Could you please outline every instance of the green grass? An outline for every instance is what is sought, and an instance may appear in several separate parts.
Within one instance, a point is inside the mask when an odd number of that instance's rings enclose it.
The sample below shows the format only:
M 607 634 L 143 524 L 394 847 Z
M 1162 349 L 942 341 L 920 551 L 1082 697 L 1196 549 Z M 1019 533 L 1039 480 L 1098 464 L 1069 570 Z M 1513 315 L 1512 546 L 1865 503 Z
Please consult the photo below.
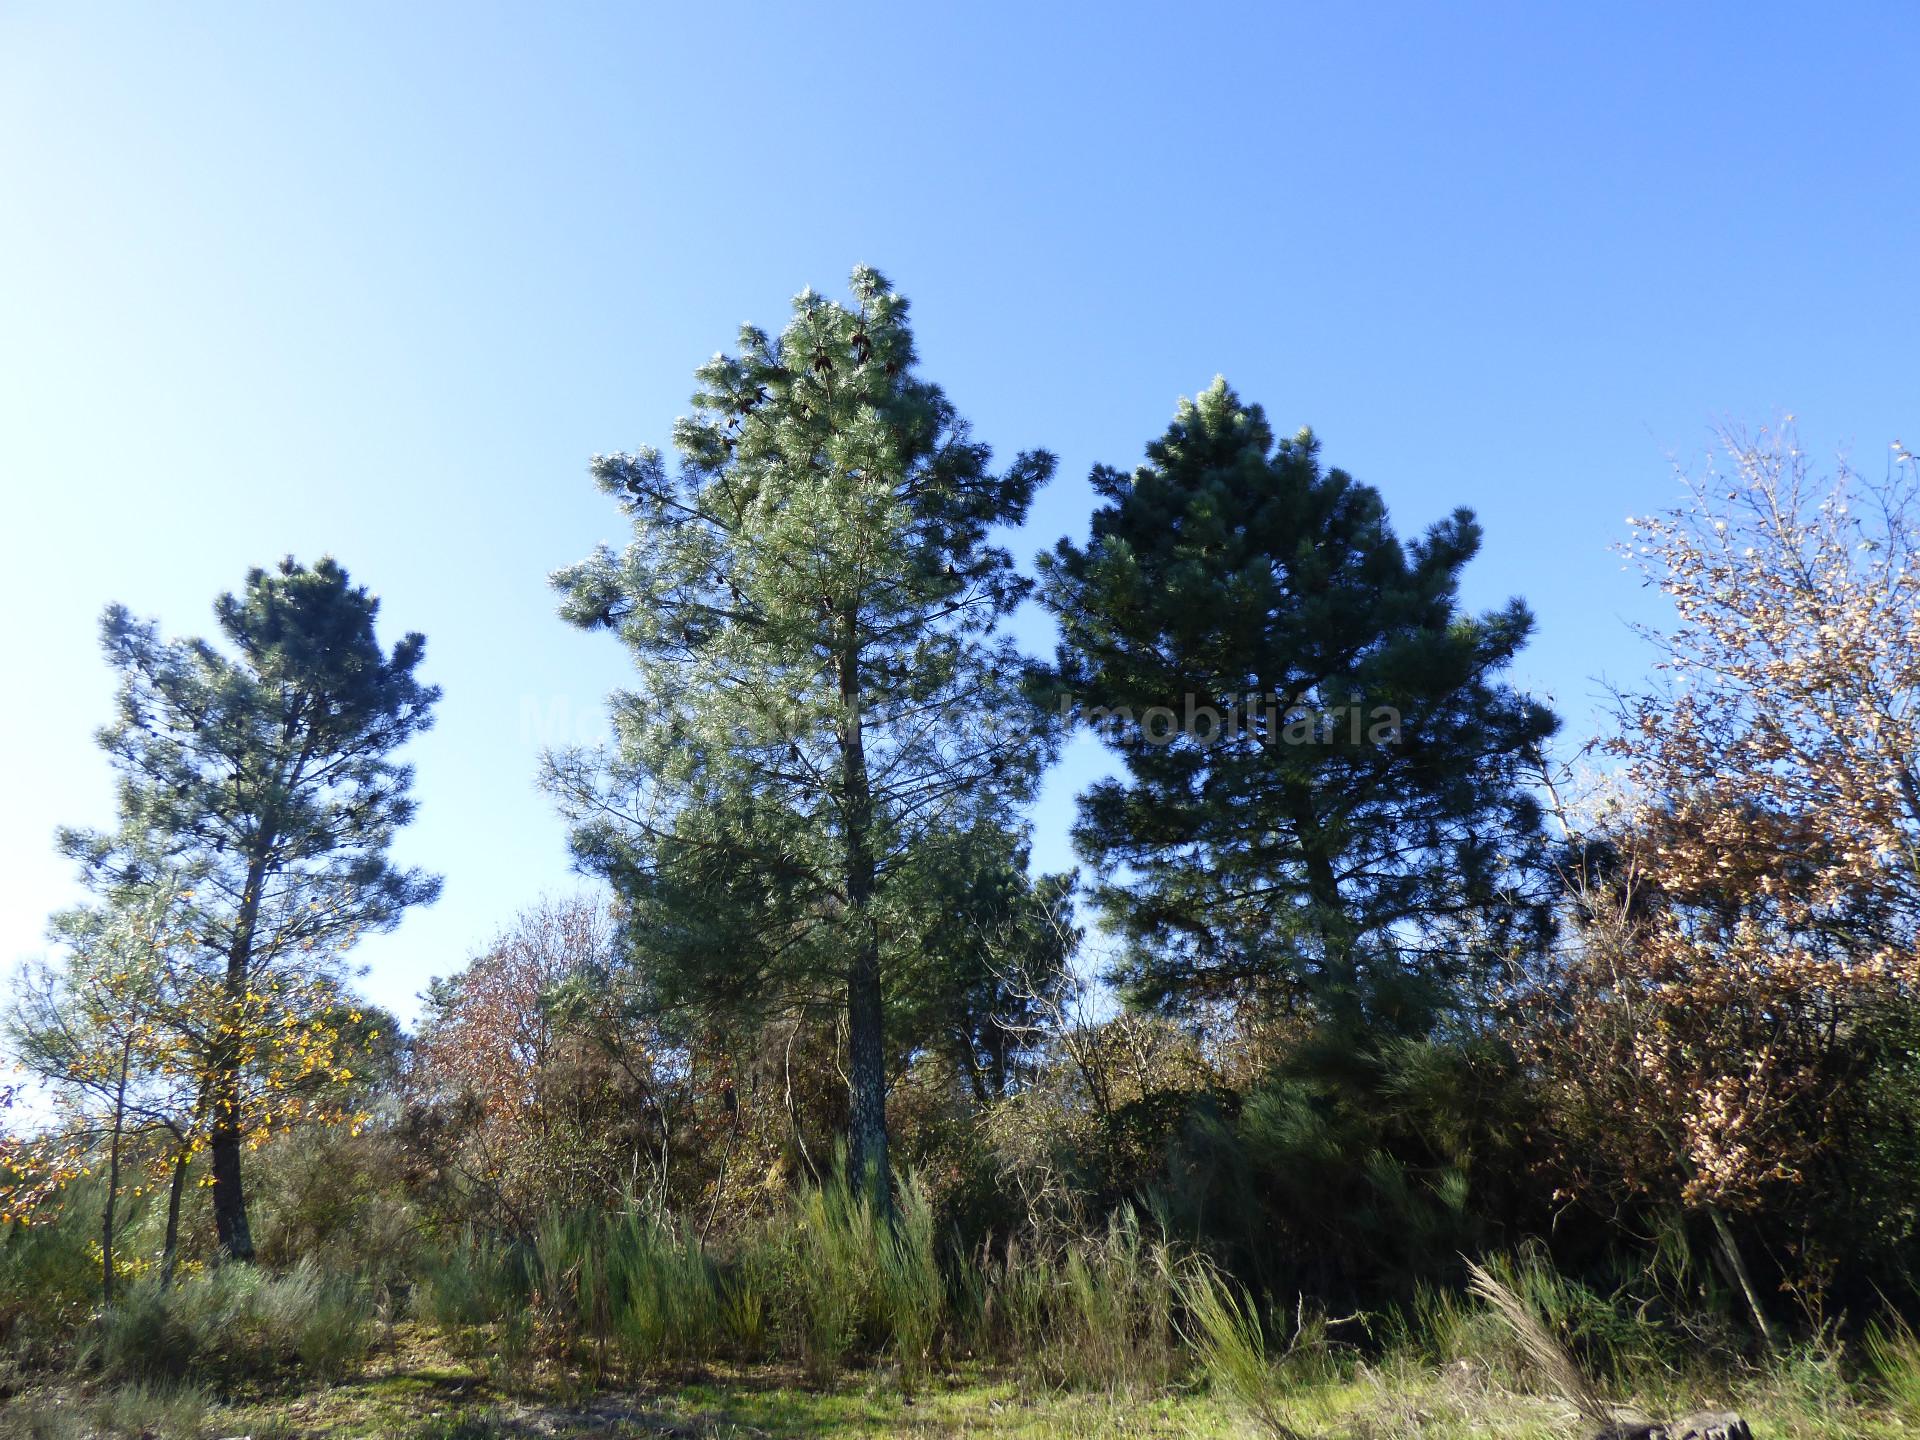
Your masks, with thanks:
M 1290 1432 L 1323 1440 L 1563 1440 L 1584 1433 L 1564 1404 L 1511 1385 L 1494 1367 L 1465 1360 L 1436 1363 L 1402 1350 L 1383 1360 L 1315 1356 L 1317 1341 L 1284 1340 L 1255 1356 L 1245 1323 L 1224 1306 L 1215 1316 L 1228 1348 L 1241 1347 L 1215 1382 L 1055 1385 L 1030 1371 L 966 1365 L 936 1369 L 908 1389 L 897 1359 L 846 1374 L 831 1386 L 810 1384 L 804 1363 L 727 1365 L 639 1386 L 590 1389 L 577 1374 L 535 1366 L 506 1384 L 490 1377 L 483 1359 L 455 1357 L 427 1327 L 401 1324 L 360 1370 L 333 1384 L 287 1379 L 280 1389 L 250 1392 L 245 1401 L 160 1386 L 53 1386 L 14 1397 L 0 1411 L 0 1438 L 75 1440 L 92 1435 L 181 1440 L 242 1435 L 258 1440 L 387 1440 L 504 1440 L 508 1437 L 679 1437 L 683 1440 L 842 1440 L 904 1436 L 938 1440 L 1093 1440 L 1229 1440 L 1273 1434 L 1248 1405 L 1249 1395 L 1275 1401 Z M 1904 1397 L 1886 1380 L 1844 1388 L 1833 1380 L 1831 1357 L 1799 1354 L 1768 1373 L 1693 1385 L 1659 1397 L 1660 1405 L 1732 1403 L 1770 1440 L 1885 1440 L 1920 1435 L 1920 1418 L 1904 1412 Z

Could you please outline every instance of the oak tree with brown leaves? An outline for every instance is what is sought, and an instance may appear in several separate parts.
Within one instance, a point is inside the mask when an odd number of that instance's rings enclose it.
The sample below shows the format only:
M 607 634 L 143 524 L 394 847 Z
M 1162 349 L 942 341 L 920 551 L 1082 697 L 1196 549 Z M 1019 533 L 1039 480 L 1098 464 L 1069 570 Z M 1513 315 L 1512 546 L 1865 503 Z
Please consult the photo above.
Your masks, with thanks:
M 1727 435 L 1712 467 L 1688 480 L 1687 503 L 1666 514 L 1634 518 L 1630 557 L 1674 605 L 1675 627 L 1655 633 L 1662 684 L 1620 699 L 1620 727 L 1603 748 L 1621 762 L 1620 790 L 1587 824 L 1569 819 L 1577 944 L 1537 999 L 1550 1019 L 1533 1033 L 1577 1142 L 1590 1156 L 1585 1181 L 1706 1217 L 1721 1266 L 1765 1337 L 1765 1305 L 1735 1237 L 1735 1222 L 1840 1163 L 1850 1114 L 1890 1058 L 1889 1026 L 1903 1024 L 1920 971 L 1920 473 L 1901 448 L 1881 478 L 1817 471 L 1790 430 Z M 1784 1277 L 1812 1304 L 1834 1259 L 1808 1238 Z

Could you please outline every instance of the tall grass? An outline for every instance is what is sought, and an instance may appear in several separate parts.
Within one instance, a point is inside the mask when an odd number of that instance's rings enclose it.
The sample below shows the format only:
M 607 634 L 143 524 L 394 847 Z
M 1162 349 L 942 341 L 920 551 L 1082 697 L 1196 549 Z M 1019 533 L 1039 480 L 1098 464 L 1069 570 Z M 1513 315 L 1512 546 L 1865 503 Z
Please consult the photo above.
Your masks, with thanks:
M 412 1306 L 415 1316 L 448 1333 L 485 1325 L 523 1307 L 528 1296 L 523 1251 L 510 1240 L 468 1229 L 454 1244 L 428 1254 L 412 1292 Z
M 808 1371 L 818 1379 L 832 1375 L 878 1324 L 877 1275 L 873 1213 L 869 1203 L 841 1181 L 806 1190 L 799 1197 L 790 1216 L 790 1253 L 784 1257 L 793 1302 L 787 1316 L 797 1334 Z
M 821 1378 L 892 1346 L 906 1369 L 921 1372 L 936 1350 L 945 1308 L 944 1281 L 935 1248 L 931 1208 L 919 1187 L 906 1183 L 893 1224 L 876 1216 L 868 1199 L 836 1181 L 799 1195 L 788 1212 L 719 1253 L 708 1252 L 693 1232 L 640 1211 L 550 1213 L 526 1240 L 508 1244 L 471 1237 L 433 1260 L 416 1292 L 415 1315 L 455 1335 L 485 1325 L 492 1333 L 468 1338 L 493 1347 L 503 1332 L 528 1329 L 530 1342 L 555 1356 L 617 1363 L 642 1372 L 727 1353 L 751 1359 L 778 1352 L 801 1360 Z
M 830 1376 L 852 1356 L 890 1353 L 908 1380 L 919 1378 L 932 1365 L 945 1330 L 948 1302 L 931 1204 L 923 1188 L 910 1177 L 902 1184 L 891 1218 L 878 1214 L 866 1190 L 837 1178 L 802 1192 L 785 1224 L 784 1243 L 776 1230 L 767 1237 L 786 1254 L 782 1256 L 794 1303 L 784 1316 L 811 1373 Z
M 706 1355 L 720 1349 L 728 1336 L 728 1319 L 715 1268 L 692 1235 L 679 1236 L 636 1211 L 624 1215 L 612 1226 L 607 1242 L 605 1307 L 609 1322 L 622 1352 L 630 1362 L 642 1366 Z
M 917 1380 L 936 1363 L 948 1316 L 948 1293 L 937 1244 L 932 1204 L 923 1187 L 911 1177 L 900 1189 L 892 1228 L 882 1235 L 879 1249 L 880 1285 L 885 1317 L 893 1351 L 906 1377 Z
M 1515 1255 L 1489 1257 L 1485 1262 L 1487 1272 L 1571 1352 L 1585 1374 L 1626 1386 L 1656 1388 L 1673 1382 L 1684 1361 L 1676 1337 L 1645 1319 L 1638 1305 L 1625 1294 L 1605 1295 L 1557 1272 L 1539 1253 L 1528 1250 Z M 1511 1389 L 1535 1388 L 1540 1370 L 1513 1327 L 1495 1310 L 1462 1292 L 1420 1285 L 1408 1309 L 1385 1317 L 1385 1338 L 1419 1360 L 1442 1365 L 1466 1360 Z
M 1896 1316 L 1890 1321 L 1871 1324 L 1864 1337 L 1864 1349 L 1871 1377 L 1899 1419 L 1920 1427 L 1920 1338 L 1904 1320 Z
M 799 1192 L 788 1209 L 715 1254 L 689 1232 L 637 1211 L 549 1215 L 526 1240 L 511 1245 L 472 1236 L 429 1263 L 415 1293 L 415 1316 L 491 1353 L 513 1353 L 523 1342 L 556 1358 L 647 1371 L 727 1354 L 746 1359 L 777 1357 L 799 1362 L 817 1382 L 874 1359 L 892 1361 L 906 1385 L 918 1383 L 958 1346 L 980 1359 L 1011 1362 L 1056 1384 L 1159 1384 L 1185 1365 L 1175 1322 L 1179 1302 L 1172 1250 L 1128 1216 L 1100 1236 L 1038 1252 L 1013 1243 L 975 1263 L 943 1255 L 932 1202 L 912 1177 L 901 1183 L 889 1215 L 878 1212 L 864 1189 L 837 1178 Z
M 1278 1440 L 1334 1433 L 1391 1437 L 1557 1433 L 1580 1386 L 1540 1365 L 1541 1352 L 1563 1345 L 1601 1393 L 1582 1408 L 1670 1415 L 1705 1405 L 1734 1403 L 1782 1434 L 1851 1438 L 1920 1426 L 1920 1340 L 1898 1320 L 1885 1320 L 1846 1352 L 1830 1335 L 1784 1352 L 1762 1369 L 1687 1367 L 1682 1342 L 1623 1295 L 1606 1295 L 1555 1273 L 1538 1252 L 1486 1262 L 1512 1304 L 1508 1317 L 1467 1293 L 1425 1289 L 1405 1312 L 1368 1317 L 1365 1348 L 1333 1344 L 1328 1322 L 1304 1306 L 1273 1309 L 1227 1274 L 1125 1214 L 1094 1235 L 990 1243 L 967 1255 L 945 1247 L 927 1192 L 909 1179 L 888 1215 L 839 1180 L 801 1192 L 785 1210 L 709 1249 L 692 1230 L 638 1208 L 551 1214 L 518 1240 L 474 1232 L 419 1261 L 413 1296 L 415 1318 L 444 1332 L 502 1383 L 539 1382 L 552 1392 L 675 1372 L 722 1357 L 795 1363 L 821 1384 L 874 1361 L 910 1389 L 953 1359 L 1006 1369 L 1030 1396 L 1040 1385 L 1105 1395 L 1116 1414 L 1195 1377 L 1247 1432 Z M 105 1386 L 85 1386 L 81 1429 L 48 1408 L 31 1434 L 120 1434 L 119 1418 L 149 1406 L 156 1436 L 192 1423 L 198 1387 L 343 1375 L 363 1361 L 374 1331 L 379 1282 L 303 1262 L 280 1274 L 241 1265 L 186 1275 L 169 1291 L 143 1279 L 125 1285 L 120 1303 L 87 1322 L 80 1363 Z M 50 1275 L 73 1269 L 69 1247 L 50 1231 L 40 1242 Z M 1525 1342 L 1535 1323 L 1552 1345 Z
M 1146 1235 L 1130 1212 L 1115 1219 L 1104 1234 L 1071 1241 L 1043 1250 L 1010 1242 L 998 1256 L 986 1252 L 959 1288 L 968 1301 L 971 1348 L 979 1357 L 1013 1362 L 1049 1383 L 1089 1386 L 1117 1384 L 1129 1387 L 1161 1385 L 1186 1364 L 1175 1325 L 1178 1302 L 1175 1258 L 1170 1244 Z
M 1578 1386 L 1550 1375 L 1521 1325 L 1463 1291 L 1424 1287 L 1405 1310 L 1369 1317 L 1365 1350 L 1330 1344 L 1325 1319 L 1276 1308 L 1125 1210 L 1094 1234 L 1002 1237 L 965 1254 L 947 1242 L 926 1189 L 909 1177 L 884 1215 L 861 1188 L 834 1177 L 711 1247 L 690 1227 L 637 1206 L 547 1214 L 523 1237 L 468 1231 L 442 1245 L 398 1235 L 363 1269 L 343 1238 L 373 1234 L 370 1225 L 332 1225 L 332 1210 L 287 1209 L 278 1233 L 334 1237 L 290 1268 L 231 1266 L 196 1272 L 192 1256 L 169 1290 L 129 1262 L 116 1306 L 100 1308 L 96 1222 L 83 1189 L 46 1224 L 0 1236 L 0 1384 L 28 1389 L 71 1361 L 80 1369 L 80 1430 L 48 1408 L 33 1433 L 113 1433 L 141 1407 L 189 1429 L 200 1391 L 231 1392 L 235 1380 L 281 1382 L 349 1374 L 367 1355 L 389 1290 L 411 1281 L 413 1314 L 501 1379 L 587 1386 L 688 1369 L 722 1357 L 800 1365 L 819 1383 L 876 1362 L 910 1388 L 955 1359 L 1007 1372 L 1030 1393 L 1040 1385 L 1104 1393 L 1117 1409 L 1191 1377 L 1268 1440 L 1331 1432 L 1382 1436 L 1491 1433 L 1494 1414 L 1524 1426 L 1557 1426 Z M 1586 1405 L 1663 1415 L 1728 1402 L 1779 1421 L 1772 1433 L 1849 1437 L 1920 1429 L 1920 1340 L 1891 1310 L 1855 1344 L 1824 1332 L 1750 1369 L 1709 1341 L 1681 1288 L 1641 1274 L 1613 1294 L 1556 1273 L 1541 1249 L 1485 1262 L 1516 1309 L 1567 1351 L 1601 1397 Z M 388 1206 L 382 1228 L 407 1213 Z
M 613 1358 L 631 1370 L 644 1371 L 717 1352 L 727 1340 L 729 1326 L 717 1268 L 691 1234 L 679 1233 L 633 1207 L 621 1211 L 549 1215 L 517 1256 L 496 1257 L 489 1273 L 465 1278 L 455 1294 L 472 1295 L 501 1319 L 500 1302 L 525 1306 L 545 1348 L 601 1363 Z
M 1301 1434 L 1286 1396 L 1286 1385 L 1269 1356 L 1265 1333 L 1250 1296 L 1207 1265 L 1197 1262 L 1188 1266 L 1181 1275 L 1180 1292 L 1187 1318 L 1185 1333 L 1214 1392 L 1243 1414 L 1270 1440 L 1299 1440 Z

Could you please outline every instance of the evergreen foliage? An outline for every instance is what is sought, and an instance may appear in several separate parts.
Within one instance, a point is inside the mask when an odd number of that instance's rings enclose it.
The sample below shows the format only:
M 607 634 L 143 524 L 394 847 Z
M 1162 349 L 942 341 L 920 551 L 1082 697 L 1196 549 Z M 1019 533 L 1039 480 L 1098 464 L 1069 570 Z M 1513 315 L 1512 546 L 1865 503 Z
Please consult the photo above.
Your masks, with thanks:
M 1052 458 L 1029 452 L 999 473 L 943 392 L 918 374 L 906 303 L 874 270 L 856 269 L 849 305 L 803 291 L 781 336 L 744 327 L 738 352 L 700 367 L 692 415 L 675 423 L 676 470 L 652 449 L 595 458 L 593 475 L 632 521 L 633 540 L 555 574 L 568 621 L 618 633 L 638 669 L 637 686 L 613 697 L 618 753 L 554 755 L 547 777 L 573 822 L 576 854 L 624 897 L 632 955 L 657 1012 L 752 1019 L 839 1004 L 847 1024 L 853 1162 L 885 1183 L 888 978 L 919 962 L 913 946 L 940 904 L 938 855 L 964 856 L 985 836 L 1018 834 L 1013 807 L 1027 796 L 1049 752 L 1044 719 L 1023 701 L 1018 658 L 997 627 L 1028 589 L 990 532 L 1020 521 Z
M 118 824 L 109 831 L 63 830 L 59 840 L 91 888 L 111 904 L 166 874 L 184 883 L 175 920 L 195 963 L 218 982 L 220 1003 L 194 1027 L 206 1063 L 205 1094 L 216 1223 L 223 1252 L 242 1260 L 253 1253 L 239 1165 L 247 1121 L 242 1074 L 259 1059 L 261 1035 L 276 1032 L 288 1001 L 304 1011 L 335 998 L 340 952 L 361 934 L 393 927 L 407 909 L 437 896 L 439 879 L 391 862 L 394 833 L 412 817 L 411 770 L 394 751 L 428 725 L 440 691 L 416 678 L 425 638 L 410 633 L 385 653 L 374 636 L 378 602 L 329 557 L 309 568 L 288 558 L 273 571 L 253 569 L 240 593 L 223 595 L 214 607 L 225 649 L 200 638 L 171 641 L 115 604 L 102 623 L 103 646 L 120 679 L 116 719 L 98 735 L 118 774 Z
M 1522 601 L 1477 617 L 1461 610 L 1459 576 L 1480 547 L 1480 528 L 1462 508 L 1407 545 L 1395 536 L 1378 492 L 1323 464 L 1310 431 L 1277 443 L 1263 412 L 1219 381 L 1181 411 L 1131 475 L 1100 466 L 1091 480 L 1102 501 L 1085 546 L 1064 540 L 1043 560 L 1043 597 L 1064 634 L 1052 680 L 1076 715 L 1102 729 L 1125 763 L 1126 778 L 1101 781 L 1082 797 L 1075 842 L 1106 876 L 1096 898 L 1128 942 L 1120 978 L 1133 1001 L 1177 1007 L 1248 995 L 1421 1028 L 1437 985 L 1474 957 L 1503 952 L 1534 912 L 1516 885 L 1515 861 L 1533 844 L 1540 814 L 1522 772 L 1557 723 L 1547 710 L 1500 680 L 1532 629 Z

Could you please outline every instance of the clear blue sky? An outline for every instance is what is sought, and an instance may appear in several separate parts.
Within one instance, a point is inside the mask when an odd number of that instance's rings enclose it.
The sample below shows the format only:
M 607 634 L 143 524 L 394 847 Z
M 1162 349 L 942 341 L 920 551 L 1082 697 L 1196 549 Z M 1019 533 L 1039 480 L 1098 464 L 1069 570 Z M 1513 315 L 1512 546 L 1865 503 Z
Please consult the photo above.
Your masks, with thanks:
M 776 326 L 799 288 L 838 289 L 854 261 L 874 262 L 913 298 L 926 365 L 996 448 L 1052 447 L 1062 471 L 1015 545 L 1025 554 L 1084 527 L 1092 462 L 1132 463 L 1177 402 L 1221 371 L 1287 430 L 1311 422 L 1331 459 L 1382 489 L 1403 531 L 1469 503 L 1488 529 L 1472 599 L 1529 598 L 1540 627 L 1519 679 L 1556 695 L 1576 739 L 1592 728 L 1599 678 L 1633 681 L 1645 664 L 1621 617 L 1653 612 L 1609 550 L 1626 516 L 1675 497 L 1670 461 L 1698 454 L 1716 418 L 1758 422 L 1795 410 L 1810 444 L 1878 466 L 1891 439 L 1914 441 L 1920 272 L 1920 12 L 1901 6 L 1674 5 L 1346 6 L 827 7 L 0 5 L 0 758 L 0 964 L 38 949 L 46 912 L 74 896 L 51 830 L 110 818 L 109 771 L 89 741 L 112 692 L 94 640 L 101 606 L 118 599 L 176 632 L 208 629 L 210 599 L 255 563 L 331 551 L 383 597 L 389 636 L 421 628 L 446 698 L 438 728 L 414 747 L 422 811 L 402 850 L 448 877 L 443 901 L 362 949 L 370 995 L 398 1010 L 539 892 L 571 886 L 562 830 L 532 782 L 542 726 L 593 728 L 600 696 L 624 674 L 615 645 L 562 627 L 543 577 L 618 528 L 583 472 L 590 453 L 664 441 L 698 364 L 748 320 Z M 1060 864 L 1072 793 L 1099 762 L 1083 745 L 1053 779 L 1036 815 L 1041 860 Z

